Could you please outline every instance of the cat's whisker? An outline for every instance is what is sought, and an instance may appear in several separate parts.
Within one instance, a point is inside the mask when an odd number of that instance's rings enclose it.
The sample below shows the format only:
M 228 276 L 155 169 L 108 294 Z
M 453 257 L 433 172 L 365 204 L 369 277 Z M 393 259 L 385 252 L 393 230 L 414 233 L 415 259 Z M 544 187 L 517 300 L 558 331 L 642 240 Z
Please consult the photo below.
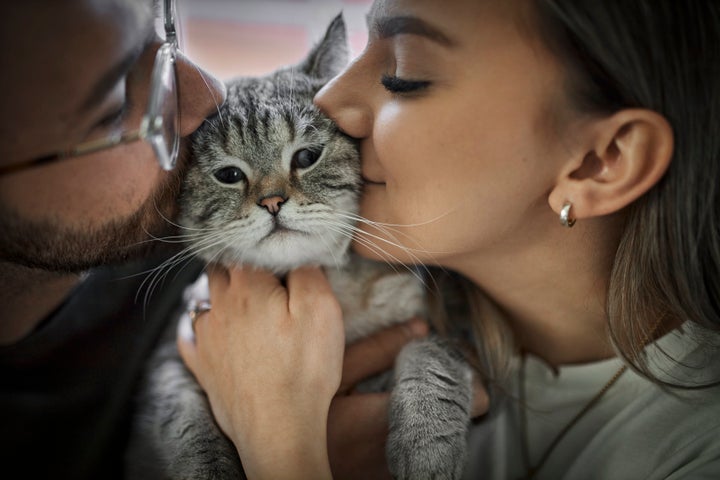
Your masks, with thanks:
M 419 258 L 413 253 L 413 249 L 405 246 L 398 242 L 395 242 L 386 238 L 362 230 L 356 226 L 342 223 L 337 224 L 341 225 L 348 229 L 350 229 L 353 234 L 361 234 L 387 244 L 404 251 L 415 260 Z M 420 253 L 426 253 L 425 251 Z
M 207 250 L 216 248 L 226 242 L 222 231 L 217 233 L 210 235 L 206 238 L 189 246 L 183 251 L 183 255 L 173 257 L 173 260 L 165 263 L 166 267 L 166 271 L 157 277 L 157 281 L 162 281 L 172 269 L 183 263 L 186 264 L 180 267 L 180 271 L 194 259 L 199 257 L 202 252 Z M 227 245 L 224 247 L 218 248 L 218 251 L 213 255 L 213 259 L 218 255 L 223 252 L 224 248 L 227 248 L 231 245 Z
M 205 236 L 209 232 L 220 233 L 220 228 L 214 228 L 216 229 L 197 230 L 199 231 L 186 234 L 168 235 L 160 237 L 156 236 L 152 233 L 145 230 L 146 235 L 150 238 L 136 243 L 136 245 L 158 241 L 159 242 L 171 244 L 192 242 Z
M 228 250 L 232 250 L 235 254 L 233 257 L 233 263 L 240 265 L 246 264 L 244 257 L 243 252 L 237 248 L 237 244 L 234 240 L 234 237 L 245 238 L 252 237 L 253 230 L 257 231 L 263 227 L 259 226 L 253 226 L 254 222 L 250 221 L 248 222 L 236 222 L 234 225 L 226 224 L 221 228 L 219 233 L 226 245 L 213 254 L 210 261 L 215 262 L 217 258 L 225 254 Z M 219 242 L 216 245 L 223 243 Z
M 191 242 L 205 235 L 209 232 L 221 232 L 224 228 L 221 226 L 209 228 L 209 227 L 194 228 L 178 224 L 169 219 L 160 211 L 156 205 L 155 207 L 156 211 L 164 221 L 172 226 L 184 230 L 188 230 L 191 232 L 184 234 L 175 234 L 162 236 L 160 237 L 150 232 L 143 226 L 143 231 L 149 238 L 137 242 L 132 245 L 141 245 L 143 244 L 157 241 L 170 244 Z
M 394 263 L 389 261 L 388 258 L 392 258 L 389 254 L 381 248 L 369 241 L 365 239 L 355 238 L 352 231 L 345 230 L 339 225 L 335 226 L 329 225 L 325 225 L 325 229 L 326 228 L 331 231 L 362 244 L 366 246 L 373 251 L 383 258 L 387 264 L 397 271 L 396 266 L 398 262 Z
M 220 243 L 217 239 L 221 239 L 225 234 L 219 229 L 208 234 L 203 238 L 193 242 L 182 250 L 166 260 L 161 264 L 148 272 L 148 276 L 144 279 L 140 286 L 136 295 L 136 302 L 139 294 L 147 284 L 146 291 L 144 298 L 144 305 L 148 302 L 158 285 L 166 278 L 169 273 L 179 265 L 184 264 L 180 269 L 178 273 L 195 258 L 206 248 L 212 248 L 215 244 Z
M 191 259 L 195 257 L 192 252 L 193 244 L 198 241 L 193 241 L 191 244 L 186 246 L 181 250 L 165 260 L 159 265 L 149 270 L 135 274 L 134 276 L 148 275 L 139 286 L 138 291 L 142 290 L 146 283 L 147 283 L 149 287 L 153 285 L 153 276 L 158 277 L 164 277 L 166 274 L 161 275 L 163 269 L 167 269 L 168 273 L 177 265 L 183 262 L 185 258 Z M 168 242 L 168 243 L 183 244 L 189 242 L 181 241 Z
M 410 227 L 426 225 L 431 222 L 426 222 L 415 224 L 402 225 L 398 224 L 390 224 L 372 221 L 359 215 L 346 212 L 337 212 L 338 216 L 344 217 L 354 221 L 354 222 L 361 223 L 368 225 L 391 237 L 394 241 L 399 242 L 399 239 L 391 232 L 393 232 L 414 243 L 418 244 L 417 240 L 412 236 L 405 232 L 401 231 L 394 227 Z M 448 254 L 452 252 L 440 251 L 431 251 L 424 248 L 418 248 L 406 247 L 416 252 L 429 255 L 444 254 Z M 431 221 L 438 221 L 437 220 L 443 216 L 441 216 Z
M 155 290 L 160 283 L 162 283 L 169 273 L 178 265 L 184 261 L 189 262 L 193 257 L 188 248 L 180 252 L 164 262 L 151 271 L 141 284 L 136 294 L 136 300 L 137 302 L 137 297 L 144 288 L 145 290 L 143 305 L 146 306 Z
M 401 244 L 389 241 L 388 240 L 366 232 L 355 226 L 354 229 L 354 234 L 355 238 L 362 238 L 363 235 L 368 236 L 376 240 L 379 240 L 402 250 L 411 258 L 414 269 L 418 269 L 424 272 L 424 276 L 431 279 L 435 287 L 437 287 L 434 277 L 424 261 L 415 254 L 418 250 L 409 248 Z M 429 255 L 433 259 L 432 254 L 421 251 L 421 252 Z M 433 260 L 434 264 L 438 263 Z M 443 270 L 443 267 L 438 267 Z M 369 242 L 373 243 L 372 241 L 368 240 Z
M 156 205 L 156 211 L 165 222 L 174 227 L 184 230 L 202 232 L 209 230 L 221 230 L 224 226 L 208 227 L 192 227 L 180 224 L 176 222 L 164 215 L 162 211 L 161 212 Z
M 383 228 L 375 227 L 382 233 L 389 237 L 392 241 L 376 236 L 357 227 L 356 234 L 371 236 L 376 239 L 378 239 L 403 250 L 412 258 L 414 265 L 419 266 L 429 275 L 431 274 L 425 264 L 428 260 L 423 261 L 415 254 L 417 253 L 425 255 L 429 257 L 432 264 L 440 264 L 436 260 L 434 256 L 437 252 L 432 252 L 428 250 L 408 247 L 402 244 L 397 237 L 390 232 Z M 438 267 L 443 270 L 444 270 L 444 267 Z
M 415 269 L 407 265 L 398 258 L 381 247 L 368 239 L 356 236 L 357 228 L 351 225 L 340 223 L 335 224 L 328 224 L 327 227 L 331 230 L 349 237 L 361 244 L 367 247 L 382 257 L 386 263 L 392 267 L 396 272 L 398 271 L 397 266 L 401 266 L 414 276 L 418 281 L 425 285 L 425 280 L 421 274 Z M 426 267 L 422 266 L 424 270 L 429 272 Z M 399 245 L 395 247 L 402 249 Z M 392 261 L 388 261 L 389 257 Z
M 168 262 L 170 262 L 175 258 L 182 255 L 186 252 L 188 247 L 179 252 L 174 254 L 173 256 L 167 259 L 162 263 L 150 269 L 123 277 L 124 279 L 131 278 L 146 275 L 150 275 L 160 269 L 164 268 Z M 139 290 L 142 289 L 144 282 L 147 281 L 147 277 L 141 284 Z
M 427 225 L 435 222 L 453 213 L 458 208 L 454 208 L 443 213 L 432 219 L 422 222 L 411 224 L 395 224 L 373 221 L 354 213 L 350 212 L 339 212 L 355 220 L 362 220 L 377 226 L 391 227 L 410 228 Z
M 425 264 L 414 252 L 418 250 L 411 249 L 401 244 L 390 241 L 386 239 L 362 230 L 355 225 L 345 225 L 353 230 L 353 240 L 360 242 L 361 239 L 366 241 L 362 244 L 367 246 L 371 244 L 378 247 L 377 244 L 366 238 L 360 237 L 363 235 L 381 241 L 405 252 L 412 260 L 415 269 L 421 269 L 433 282 L 435 285 L 435 281 L 429 269 Z M 401 264 L 405 262 L 397 262 Z
M 388 231 L 383 227 L 372 226 L 393 240 L 393 242 L 383 238 L 365 231 L 356 226 L 356 235 L 363 235 L 370 236 L 376 239 L 387 243 L 403 250 L 413 259 L 413 263 L 417 268 L 421 268 L 433 281 L 435 284 L 434 278 L 425 264 L 428 263 L 428 260 L 422 261 L 415 253 L 419 253 L 427 256 L 431 259 L 429 263 L 436 265 L 440 265 L 440 262 L 436 261 L 435 255 L 439 253 L 441 254 L 445 252 L 435 252 L 424 249 L 411 248 L 401 244 L 399 240 L 392 232 Z M 446 271 L 445 267 L 439 266 L 437 267 L 442 271 Z M 359 217 L 359 223 L 364 223 L 362 217 Z M 412 240 L 412 236 L 408 238 Z
M 396 235 L 396 234 L 401 236 L 407 240 L 417 244 L 416 239 L 407 233 L 401 231 L 396 228 L 387 227 L 382 224 L 373 222 L 365 219 L 362 217 L 354 215 L 345 215 L 339 214 L 339 216 L 343 216 L 351 220 L 355 223 L 361 223 L 366 224 L 386 235 L 395 242 L 401 243 L 400 239 Z M 427 254 L 438 253 L 442 252 L 432 252 L 423 248 L 415 248 L 406 246 L 406 248 L 410 249 L 419 253 Z
M 337 269 L 341 268 L 342 264 L 335 254 L 334 249 L 330 245 L 324 235 L 323 236 L 321 232 L 314 235 L 318 238 L 319 238 L 326 247 L 327 251 L 330 253 L 333 258 L 334 263 Z

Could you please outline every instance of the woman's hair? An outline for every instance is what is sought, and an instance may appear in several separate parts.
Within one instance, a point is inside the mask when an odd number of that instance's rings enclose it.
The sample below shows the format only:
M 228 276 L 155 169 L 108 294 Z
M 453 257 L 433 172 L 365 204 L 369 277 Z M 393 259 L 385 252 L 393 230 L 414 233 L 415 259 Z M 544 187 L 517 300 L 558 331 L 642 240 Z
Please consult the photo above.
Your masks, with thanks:
M 672 126 L 675 147 L 670 167 L 658 184 L 628 208 L 627 223 L 619 245 L 610 281 L 607 308 L 609 326 L 613 342 L 620 355 L 637 370 L 658 383 L 662 383 L 650 370 L 642 353 L 643 346 L 659 329 L 688 320 L 717 333 L 720 327 L 720 2 L 713 0 L 539 0 L 534 2 L 540 38 L 566 69 L 566 90 L 574 107 L 590 114 L 609 114 L 625 108 L 646 108 L 662 114 Z
M 674 137 L 674 154 L 668 171 L 652 189 L 627 208 L 627 219 L 613 265 L 606 308 L 611 339 L 619 355 L 638 372 L 660 386 L 688 388 L 700 388 L 708 385 L 691 385 L 686 382 L 670 383 L 660 379 L 642 352 L 650 340 L 687 320 L 694 323 L 716 349 L 720 328 L 720 0 L 531 0 L 531 28 L 565 68 L 566 93 L 576 111 L 592 115 L 608 115 L 626 108 L 646 108 L 661 114 L 671 125 Z M 491 389 L 501 389 L 512 368 L 510 354 L 516 346 L 507 325 L 489 320 L 488 309 L 496 308 L 471 281 L 451 272 L 435 272 L 441 290 L 464 291 L 465 316 L 471 318 L 478 357 L 474 363 Z

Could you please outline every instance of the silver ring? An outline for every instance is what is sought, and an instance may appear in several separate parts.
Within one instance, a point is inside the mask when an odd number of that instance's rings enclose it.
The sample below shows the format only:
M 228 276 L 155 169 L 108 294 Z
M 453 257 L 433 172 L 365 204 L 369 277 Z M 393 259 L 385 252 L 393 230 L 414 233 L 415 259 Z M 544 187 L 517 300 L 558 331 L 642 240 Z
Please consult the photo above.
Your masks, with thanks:
M 195 324 L 198 319 L 202 314 L 207 312 L 211 310 L 211 305 L 209 301 L 205 300 L 190 300 L 188 307 L 188 315 L 190 319 L 192 331 L 195 333 Z

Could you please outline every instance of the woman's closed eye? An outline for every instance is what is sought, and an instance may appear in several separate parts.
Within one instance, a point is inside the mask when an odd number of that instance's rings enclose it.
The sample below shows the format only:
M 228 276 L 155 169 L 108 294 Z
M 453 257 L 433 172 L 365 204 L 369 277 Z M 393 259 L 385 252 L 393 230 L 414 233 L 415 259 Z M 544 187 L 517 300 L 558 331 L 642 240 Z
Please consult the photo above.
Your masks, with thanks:
M 416 93 L 426 89 L 431 85 L 430 81 L 407 79 L 399 77 L 395 75 L 384 74 L 381 79 L 381 83 L 387 91 L 396 94 L 405 94 Z

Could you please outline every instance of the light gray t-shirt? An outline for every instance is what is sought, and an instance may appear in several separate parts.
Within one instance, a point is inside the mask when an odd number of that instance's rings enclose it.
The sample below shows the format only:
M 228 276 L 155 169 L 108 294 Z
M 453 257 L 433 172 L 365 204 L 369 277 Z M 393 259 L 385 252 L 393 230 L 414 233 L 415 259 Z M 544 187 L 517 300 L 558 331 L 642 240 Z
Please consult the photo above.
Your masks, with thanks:
M 540 480 L 639 479 L 720 479 L 720 386 L 691 391 L 664 390 L 628 369 L 593 408 L 586 413 L 566 434 L 533 478 Z M 535 465 L 556 436 L 614 375 L 622 364 L 618 358 L 595 363 L 562 367 L 556 372 L 535 356 L 526 358 L 525 375 L 527 434 L 531 465 Z M 510 386 L 511 396 L 497 412 L 471 430 L 469 462 L 465 479 L 501 480 L 525 478 L 527 470 L 522 453 L 522 434 L 517 375 Z M 664 380 L 676 383 L 706 383 L 720 380 L 720 346 L 697 341 L 693 334 L 699 329 L 685 326 L 684 331 L 670 333 L 645 350 L 653 368 Z M 672 362 L 668 357 L 681 360 L 682 366 Z

